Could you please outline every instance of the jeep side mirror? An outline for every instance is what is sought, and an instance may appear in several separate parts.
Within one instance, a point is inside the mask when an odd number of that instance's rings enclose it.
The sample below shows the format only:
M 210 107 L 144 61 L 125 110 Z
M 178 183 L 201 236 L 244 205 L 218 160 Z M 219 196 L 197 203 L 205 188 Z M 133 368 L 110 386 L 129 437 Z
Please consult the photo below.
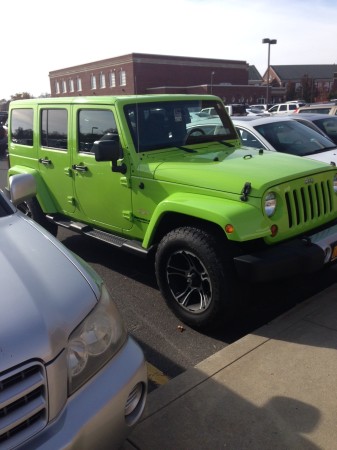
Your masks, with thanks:
M 102 161 L 112 161 L 112 171 L 117 172 L 126 173 L 126 166 L 124 163 L 120 165 L 117 164 L 118 160 L 123 156 L 119 141 L 119 137 L 116 135 L 110 135 L 107 137 L 103 137 L 102 140 L 96 141 L 93 144 L 92 150 L 95 155 L 95 160 L 99 162 Z

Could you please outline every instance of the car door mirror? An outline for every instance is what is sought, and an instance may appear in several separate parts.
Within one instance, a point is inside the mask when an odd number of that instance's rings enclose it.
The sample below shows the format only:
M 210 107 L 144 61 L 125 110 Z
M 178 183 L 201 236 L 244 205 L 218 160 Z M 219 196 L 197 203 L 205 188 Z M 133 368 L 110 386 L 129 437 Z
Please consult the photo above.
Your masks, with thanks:
M 123 162 L 120 166 L 117 161 L 123 157 L 122 150 L 120 144 L 118 135 L 111 135 L 104 135 L 101 140 L 94 142 L 92 150 L 95 155 L 95 160 L 99 162 L 106 161 L 112 161 L 112 171 L 117 172 L 126 173 L 126 166 Z

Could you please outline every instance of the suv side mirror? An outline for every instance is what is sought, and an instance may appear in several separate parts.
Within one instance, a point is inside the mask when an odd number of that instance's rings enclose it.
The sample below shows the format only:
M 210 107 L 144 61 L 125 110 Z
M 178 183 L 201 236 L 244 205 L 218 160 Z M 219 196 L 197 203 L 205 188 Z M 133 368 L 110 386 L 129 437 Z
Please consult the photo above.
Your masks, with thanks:
M 124 163 L 118 166 L 118 160 L 123 156 L 122 151 L 120 146 L 119 137 L 116 135 L 110 135 L 101 139 L 103 140 L 95 141 L 93 144 L 92 150 L 95 155 L 95 160 L 99 162 L 102 161 L 112 161 L 112 172 L 120 172 L 124 174 L 126 173 L 126 166 Z

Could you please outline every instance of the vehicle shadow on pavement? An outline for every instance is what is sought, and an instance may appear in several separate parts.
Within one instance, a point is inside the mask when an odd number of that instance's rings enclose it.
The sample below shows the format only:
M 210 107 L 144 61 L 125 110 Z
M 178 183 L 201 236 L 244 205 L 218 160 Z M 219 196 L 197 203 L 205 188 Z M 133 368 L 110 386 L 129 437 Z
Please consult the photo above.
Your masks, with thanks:
M 300 399 L 296 394 L 292 395 L 282 394 L 282 384 L 274 386 L 256 376 L 242 373 L 239 365 L 231 367 L 210 378 L 206 379 L 204 374 L 196 369 L 189 376 L 195 377 L 193 389 L 189 389 L 188 381 L 185 385 L 179 377 L 150 395 L 144 416 L 128 440 L 132 447 L 143 450 L 187 450 L 191 449 L 196 450 L 248 449 L 253 450 L 314 450 L 333 447 L 316 445 L 312 438 L 318 425 L 322 420 L 322 415 L 318 407 Z M 173 393 L 173 388 L 182 390 Z M 198 377 L 201 381 L 196 385 Z

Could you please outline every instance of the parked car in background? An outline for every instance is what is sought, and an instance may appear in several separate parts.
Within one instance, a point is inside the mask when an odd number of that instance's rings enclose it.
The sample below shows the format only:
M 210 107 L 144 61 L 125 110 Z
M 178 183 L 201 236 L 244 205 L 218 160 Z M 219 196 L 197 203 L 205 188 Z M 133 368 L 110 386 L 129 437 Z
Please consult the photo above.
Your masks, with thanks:
M 8 112 L 0 111 L 0 124 L 5 124 L 6 120 L 7 122 L 8 116 Z
M 102 281 L 96 272 L 38 224 L 14 207 L 35 195 L 36 186 L 34 177 L 29 174 L 20 174 L 9 178 L 9 193 L 11 201 L 0 190 L 0 284 L 1 288 L 0 341 L 0 449 L 7 449 L 115 449 L 119 448 L 142 414 L 147 397 L 147 373 L 143 352 L 136 342 L 128 335 L 116 306 Z
M 328 137 L 337 145 L 337 116 L 326 114 L 322 114 L 306 113 L 305 115 L 301 114 L 294 114 L 290 117 L 320 132 L 327 137 Z
M 253 105 L 249 105 L 249 106 L 246 110 L 247 113 L 249 114 L 253 113 L 254 114 L 262 113 L 266 113 L 270 107 L 271 108 L 273 105 L 271 104 L 257 104 Z
M 298 108 L 300 108 L 302 104 L 301 103 L 287 102 L 288 103 L 284 103 L 276 104 L 267 110 L 271 115 L 282 114 L 287 114 L 295 112 Z
M 233 122 L 236 129 L 244 146 L 249 147 L 287 153 L 294 155 L 306 157 L 328 163 L 334 162 L 337 166 L 337 150 L 336 146 L 332 141 L 316 131 L 304 125 L 289 117 L 260 117 L 248 116 L 245 118 L 234 118 Z
M 247 115 L 247 111 L 246 111 L 249 106 L 250 105 L 242 104 L 229 104 L 225 105 L 226 112 L 231 116 L 243 116 Z M 213 116 L 218 116 L 217 111 L 213 108 L 202 108 L 199 114 L 202 116 L 206 114 Z
M 337 115 L 337 102 L 329 102 L 325 103 L 319 103 L 307 105 L 304 106 L 299 108 L 296 112 L 301 114 L 306 113 L 326 114 L 333 115 Z
M 228 104 L 224 106 L 229 116 L 246 116 L 247 114 L 247 113 L 246 109 L 249 108 L 249 105 L 245 104 Z

